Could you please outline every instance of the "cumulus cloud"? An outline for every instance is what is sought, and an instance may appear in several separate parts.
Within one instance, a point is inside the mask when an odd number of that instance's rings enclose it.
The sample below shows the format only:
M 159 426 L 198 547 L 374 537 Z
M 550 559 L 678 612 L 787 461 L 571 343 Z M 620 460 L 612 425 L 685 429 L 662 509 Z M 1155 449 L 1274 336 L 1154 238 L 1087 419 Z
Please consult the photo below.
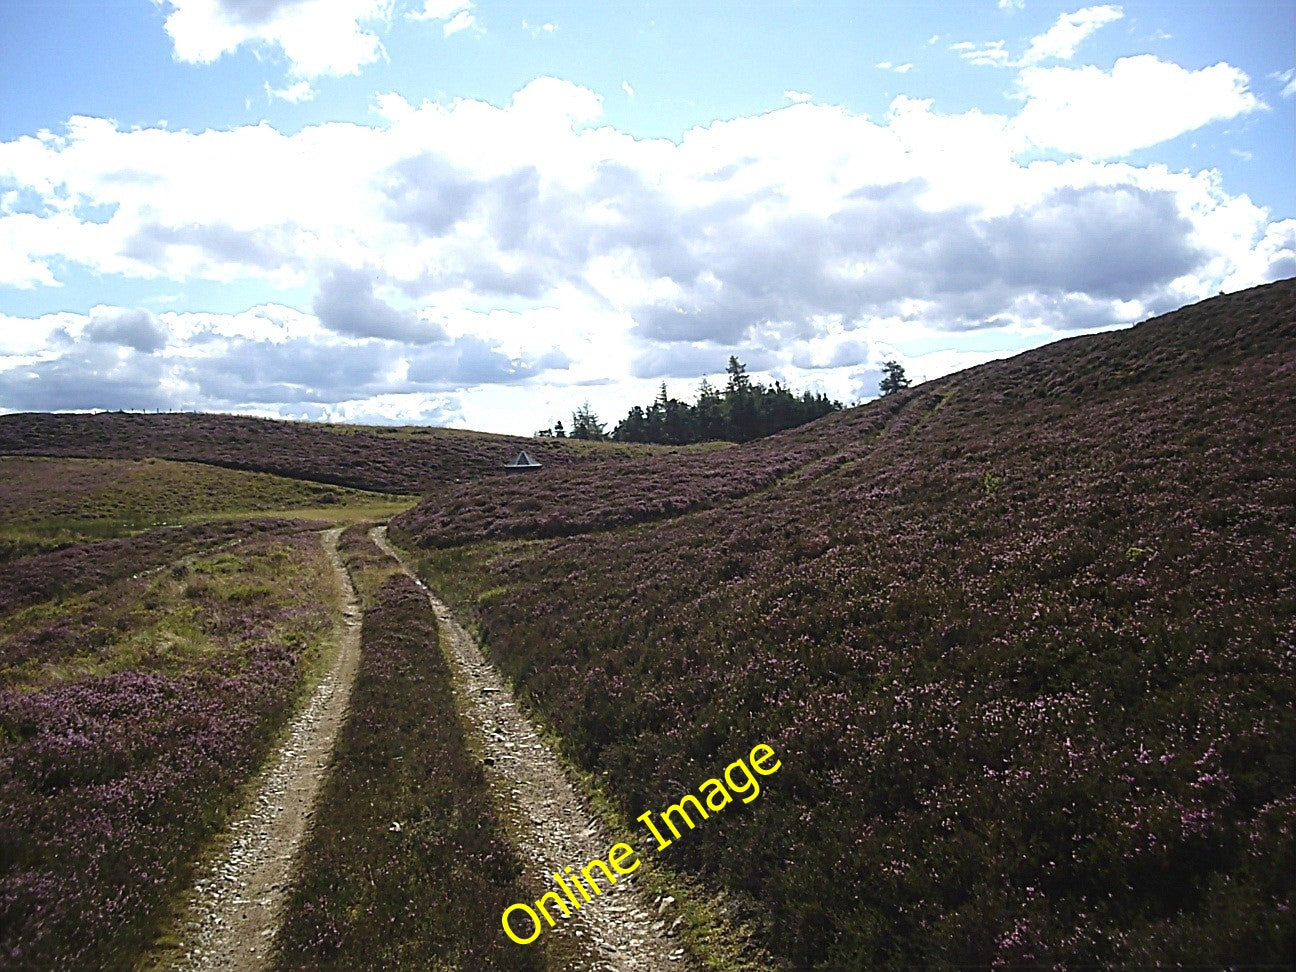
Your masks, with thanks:
M 160 358 L 135 352 L 130 349 L 91 344 L 73 348 L 60 355 L 26 365 L 0 370 L 0 407 L 17 411 L 122 409 L 142 410 L 170 407 L 172 403 L 164 385 L 168 367 Z
M 446 332 L 440 324 L 422 320 L 412 312 L 398 310 L 375 296 L 373 277 L 364 270 L 343 267 L 334 269 L 322 279 L 313 303 L 313 310 L 324 327 L 339 334 L 361 337 L 372 337 L 415 344 L 426 344 L 446 339 Z
M 1221 288 L 1230 292 L 1281 279 L 1296 277 L 1296 219 L 1286 219 L 1269 224 L 1253 249 L 1235 265 Z
M 1084 8 L 1071 13 L 1060 14 L 1056 22 L 1045 32 L 1033 38 L 1020 63 L 1024 65 L 1036 64 L 1049 59 L 1070 60 L 1083 41 L 1105 25 L 1121 19 L 1124 15 L 1121 6 L 1111 4 Z
M 1257 105 L 1244 76 L 1225 65 L 1196 72 L 1135 57 L 1110 71 L 1035 66 L 1023 73 L 1021 111 L 1014 117 L 970 112 L 942 115 L 930 102 L 901 97 L 879 118 L 807 102 L 690 131 L 678 142 L 636 138 L 601 123 L 601 96 L 569 82 L 541 78 L 500 106 L 469 100 L 413 105 L 394 95 L 379 100 L 382 125 L 323 124 L 284 134 L 264 124 L 221 131 L 124 130 L 104 119 L 74 119 L 65 131 L 0 142 L 0 181 L 23 202 L 0 206 L 0 275 L 39 288 L 81 271 L 175 284 L 250 279 L 310 303 L 299 310 L 270 304 L 239 314 L 158 314 L 116 309 L 38 320 L 0 319 L 0 407 L 93 407 L 118 382 L 124 403 L 320 413 L 343 406 L 359 416 L 375 401 L 394 416 L 422 408 L 473 418 L 473 402 L 506 400 L 525 410 L 525 390 L 551 378 L 573 388 L 619 375 L 643 382 L 713 372 L 731 353 L 807 387 L 821 376 L 836 397 L 852 397 L 852 375 L 872 370 L 899 335 L 925 334 L 949 343 L 975 330 L 1045 338 L 1135 321 L 1218 291 L 1289 274 L 1296 260 L 1296 233 L 1206 172 L 1196 174 L 1103 159 Z M 1139 119 L 1140 131 L 1098 126 L 1099 106 L 1117 100 Z M 74 364 L 94 379 L 80 392 L 66 379 Z
M 977 43 L 962 41 L 951 44 L 948 48 L 970 64 L 986 67 L 1023 67 L 1038 64 L 1047 60 L 1071 60 L 1082 42 L 1105 25 L 1124 18 L 1123 9 L 1118 5 L 1109 4 L 1083 8 L 1072 13 L 1062 13 L 1048 30 L 1032 38 L 1027 50 L 1020 58 L 1013 58 L 1004 40 Z M 1011 4 L 1007 5 L 1021 10 L 1021 4 Z M 1000 9 L 1005 9 L 1005 4 L 1001 2 Z
M 460 392 L 484 385 L 518 385 L 550 373 L 566 371 L 573 360 L 555 346 L 518 353 L 507 353 L 498 342 L 472 334 L 414 345 L 384 338 L 344 336 L 319 327 L 309 315 L 271 304 L 237 315 L 167 313 L 160 321 L 143 312 L 99 307 L 87 315 L 50 315 L 43 351 L 0 347 L 0 409 L 184 409 L 233 410 L 293 417 L 380 421 L 461 421 Z M 169 330 L 171 347 L 181 347 L 181 353 L 165 354 Z M 16 320 L 0 317 L 0 333 Z
M 986 43 L 978 44 L 968 41 L 962 41 L 951 44 L 949 50 L 956 52 L 964 60 L 976 66 L 1000 67 L 1012 65 L 1013 61 L 1004 41 L 998 40 Z
M 99 344 L 111 344 L 130 348 L 145 354 L 159 351 L 167 346 L 167 335 L 150 314 L 142 309 L 103 314 L 93 314 L 83 334 L 88 341 Z
M 209 64 L 245 45 L 277 48 L 289 62 L 291 72 L 299 78 L 354 74 L 383 55 L 382 43 L 372 27 L 385 24 L 390 14 L 389 0 L 153 0 L 166 14 L 165 29 L 172 41 L 176 59 L 190 63 Z
M 1026 68 L 1021 72 L 1016 93 L 1026 102 L 1014 122 L 1019 131 L 1036 146 L 1091 157 L 1116 157 L 1163 142 L 1213 122 L 1260 110 L 1265 106 L 1249 89 L 1249 77 L 1239 69 L 1224 62 L 1194 71 L 1148 54 L 1118 59 L 1109 73 L 1093 66 L 1080 67 Z
M 425 0 L 421 10 L 409 12 L 406 16 L 409 20 L 441 22 L 444 35 L 448 37 L 463 30 L 472 28 L 481 30 L 472 11 L 476 5 L 468 0 Z
M 269 100 L 277 99 L 296 104 L 307 102 L 314 99 L 318 92 L 309 81 L 301 80 L 281 88 L 275 89 L 267 82 L 264 87 Z

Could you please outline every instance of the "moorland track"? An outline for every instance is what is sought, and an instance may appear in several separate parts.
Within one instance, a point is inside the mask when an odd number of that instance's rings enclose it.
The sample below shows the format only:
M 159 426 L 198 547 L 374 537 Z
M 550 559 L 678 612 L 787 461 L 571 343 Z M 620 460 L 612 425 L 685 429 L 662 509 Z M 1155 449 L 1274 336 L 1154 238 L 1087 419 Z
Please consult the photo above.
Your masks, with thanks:
M 545 891 L 556 889 L 550 875 L 569 865 L 579 868 L 595 858 L 605 860 L 614 841 L 586 804 L 535 725 L 519 710 L 501 673 L 484 657 L 474 638 L 457 622 L 445 604 L 429 591 L 427 596 L 437 616 L 454 679 L 456 693 L 506 819 L 512 821 L 519 852 L 529 877 L 536 879 Z M 677 970 L 690 968 L 690 958 L 674 933 L 683 922 L 669 901 L 653 906 L 633 879 L 623 879 L 545 934 L 570 935 L 587 946 L 588 963 L 569 967 L 604 970 Z M 375 542 L 423 587 L 380 526 L 370 533 Z M 527 934 L 528 920 L 522 917 L 519 927 Z
M 159 957 L 161 964 L 188 970 L 231 970 L 251 972 L 268 968 L 282 904 L 290 888 L 291 873 L 327 769 L 359 665 L 362 614 L 359 600 L 338 550 L 341 527 L 320 534 L 335 571 L 344 606 L 341 628 L 332 662 L 304 706 L 289 725 L 284 742 L 252 789 L 252 797 L 230 827 L 228 845 L 195 883 L 185 921 L 179 932 L 180 944 L 173 955 Z

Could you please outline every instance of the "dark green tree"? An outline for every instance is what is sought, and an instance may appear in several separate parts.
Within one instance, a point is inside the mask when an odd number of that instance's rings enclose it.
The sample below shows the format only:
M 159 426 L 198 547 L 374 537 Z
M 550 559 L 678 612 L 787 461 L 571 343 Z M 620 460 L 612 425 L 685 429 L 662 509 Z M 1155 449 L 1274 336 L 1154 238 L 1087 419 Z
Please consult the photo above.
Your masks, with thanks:
M 587 400 L 572 414 L 572 428 L 570 438 L 589 440 L 602 440 L 606 438 L 605 427 L 591 408 L 590 404 Z
M 802 424 L 841 409 L 841 405 L 821 393 L 796 395 L 778 381 L 771 387 L 752 381 L 743 363 L 731 356 L 727 368 L 728 377 L 722 392 L 703 379 L 699 386 L 695 403 L 691 404 L 671 397 L 664 382 L 655 401 L 645 407 L 635 405 L 613 431 L 612 438 L 621 441 L 681 444 L 720 440 L 743 442 Z
M 895 360 L 889 360 L 883 363 L 884 375 L 879 384 L 879 390 L 883 396 L 889 395 L 910 387 L 910 380 L 906 377 L 904 367 Z

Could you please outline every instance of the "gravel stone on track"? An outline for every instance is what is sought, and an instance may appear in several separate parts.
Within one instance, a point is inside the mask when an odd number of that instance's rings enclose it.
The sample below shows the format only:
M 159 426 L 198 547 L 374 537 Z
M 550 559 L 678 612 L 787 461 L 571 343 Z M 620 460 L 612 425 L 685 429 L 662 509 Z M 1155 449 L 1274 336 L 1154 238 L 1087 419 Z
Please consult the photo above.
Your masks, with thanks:
M 596 857 L 605 861 L 613 840 L 590 810 L 535 726 L 519 710 L 501 673 L 483 656 L 474 638 L 457 622 L 445 604 L 429 591 L 428 596 L 440 623 L 441 634 L 451 661 L 456 694 L 462 699 L 495 793 L 506 802 L 505 813 L 522 833 L 515 835 L 526 871 L 547 890 L 559 890 L 550 876 L 570 864 L 577 870 Z M 605 891 L 543 934 L 571 934 L 590 943 L 593 959 L 581 969 L 653 971 L 691 969 L 690 958 L 676 936 L 679 915 L 671 898 L 649 901 L 631 874 Z M 373 530 L 373 540 L 423 586 L 386 537 L 384 528 Z
M 283 903 L 290 886 L 296 855 L 302 844 L 345 712 L 360 661 L 361 606 L 338 549 L 341 527 L 322 532 L 321 536 L 343 595 L 343 620 L 338 646 L 331 666 L 289 728 L 287 739 L 259 780 L 253 798 L 232 823 L 228 848 L 195 883 L 187 918 L 180 931 L 179 968 L 187 970 L 230 970 L 256 972 L 268 966 Z

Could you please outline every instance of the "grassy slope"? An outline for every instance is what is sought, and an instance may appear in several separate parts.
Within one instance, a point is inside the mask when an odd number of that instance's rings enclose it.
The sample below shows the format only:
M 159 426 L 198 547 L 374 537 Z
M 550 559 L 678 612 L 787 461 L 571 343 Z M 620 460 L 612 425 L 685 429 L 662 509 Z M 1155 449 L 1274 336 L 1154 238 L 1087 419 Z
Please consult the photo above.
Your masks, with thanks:
M 519 881 L 521 865 L 496 816 L 481 765 L 471 753 L 454 704 L 450 672 L 438 644 L 437 620 L 424 592 L 365 536 L 361 527 L 352 527 L 343 535 L 343 551 L 365 605 L 361 666 L 331 767 L 301 859 L 301 872 L 288 902 L 277 943 L 279 968 L 467 968 L 538 969 L 545 967 L 543 945 L 524 950 L 504 939 L 499 915 L 511 902 L 531 900 Z
M 113 541 L 109 550 L 83 550 L 81 562 L 94 581 L 75 594 L 9 610 L 0 616 L 0 951 L 7 967 L 128 969 L 155 937 L 169 913 L 172 897 L 188 886 L 193 859 L 227 821 L 241 785 L 265 758 L 331 631 L 337 606 L 332 570 L 314 534 L 260 532 L 233 549 L 191 551 L 167 570 L 124 576 L 95 559 L 119 560 L 128 541 Z
M 573 440 L 537 439 L 448 429 L 345 426 L 204 414 L 22 414 L 0 416 L 0 455 L 134 459 L 157 458 L 195 462 L 388 493 L 419 493 L 436 485 L 466 478 L 506 477 L 501 465 L 524 448 L 547 467 L 613 463 L 627 458 L 681 450 L 664 447 L 586 443 Z
M 919 388 L 739 447 L 672 454 L 647 454 L 612 466 L 565 466 L 500 481 L 476 478 L 433 484 L 423 502 L 395 520 L 392 526 L 424 547 L 448 547 L 479 540 L 565 536 L 658 520 L 730 503 L 785 479 L 802 485 L 879 449 L 882 457 L 893 456 L 897 441 L 939 409 L 954 406 L 941 417 L 945 428 L 956 432 L 965 419 L 979 425 L 1002 421 L 1029 431 L 1076 406 L 1173 377 L 1188 379 L 1209 369 L 1290 349 L 1293 337 L 1288 308 L 1296 298 L 1296 282 L 1286 281 L 1206 302 L 1123 331 L 1071 340 L 927 383 Z
M 429 574 L 472 566 L 477 572 L 460 603 L 473 603 L 494 655 L 553 723 L 580 764 L 604 777 L 629 818 L 675 799 L 729 755 L 769 740 L 786 765 L 753 806 L 724 812 L 666 853 L 764 906 L 770 945 L 799 965 L 989 962 L 1281 961 L 1293 943 L 1296 699 L 1296 453 L 1296 281 L 1210 300 L 1127 331 L 1081 338 L 972 370 L 812 425 L 784 440 L 831 458 L 754 494 L 662 523 L 551 541 L 430 552 Z M 740 465 L 750 445 L 725 458 Z
M 339 520 L 386 517 L 411 505 L 412 499 L 205 465 L 158 460 L 59 459 L 0 456 L 0 560 L 91 540 L 135 534 L 154 527 L 267 516 Z
M 163 925 L 200 849 L 223 827 L 243 784 L 270 750 L 332 631 L 338 607 L 331 568 L 312 532 L 330 521 L 389 513 L 409 500 L 207 466 L 169 462 L 1 458 L 0 509 L 8 559 L 0 573 L 0 948 L 12 967 L 129 968 Z M 111 537 L 24 556 L 26 551 L 100 536 Z M 158 520 L 174 525 L 135 533 Z M 302 511 L 313 520 L 284 519 Z
M 737 449 L 713 444 L 672 453 L 654 452 L 612 465 L 589 463 L 567 467 L 547 468 L 484 483 L 479 479 L 433 487 L 416 507 L 392 521 L 394 528 L 417 537 L 421 545 L 450 547 L 477 540 L 561 536 L 661 519 L 713 506 L 758 491 L 787 476 L 803 475 L 808 468 L 835 464 L 835 444 L 796 437 L 794 432 L 784 432 Z

